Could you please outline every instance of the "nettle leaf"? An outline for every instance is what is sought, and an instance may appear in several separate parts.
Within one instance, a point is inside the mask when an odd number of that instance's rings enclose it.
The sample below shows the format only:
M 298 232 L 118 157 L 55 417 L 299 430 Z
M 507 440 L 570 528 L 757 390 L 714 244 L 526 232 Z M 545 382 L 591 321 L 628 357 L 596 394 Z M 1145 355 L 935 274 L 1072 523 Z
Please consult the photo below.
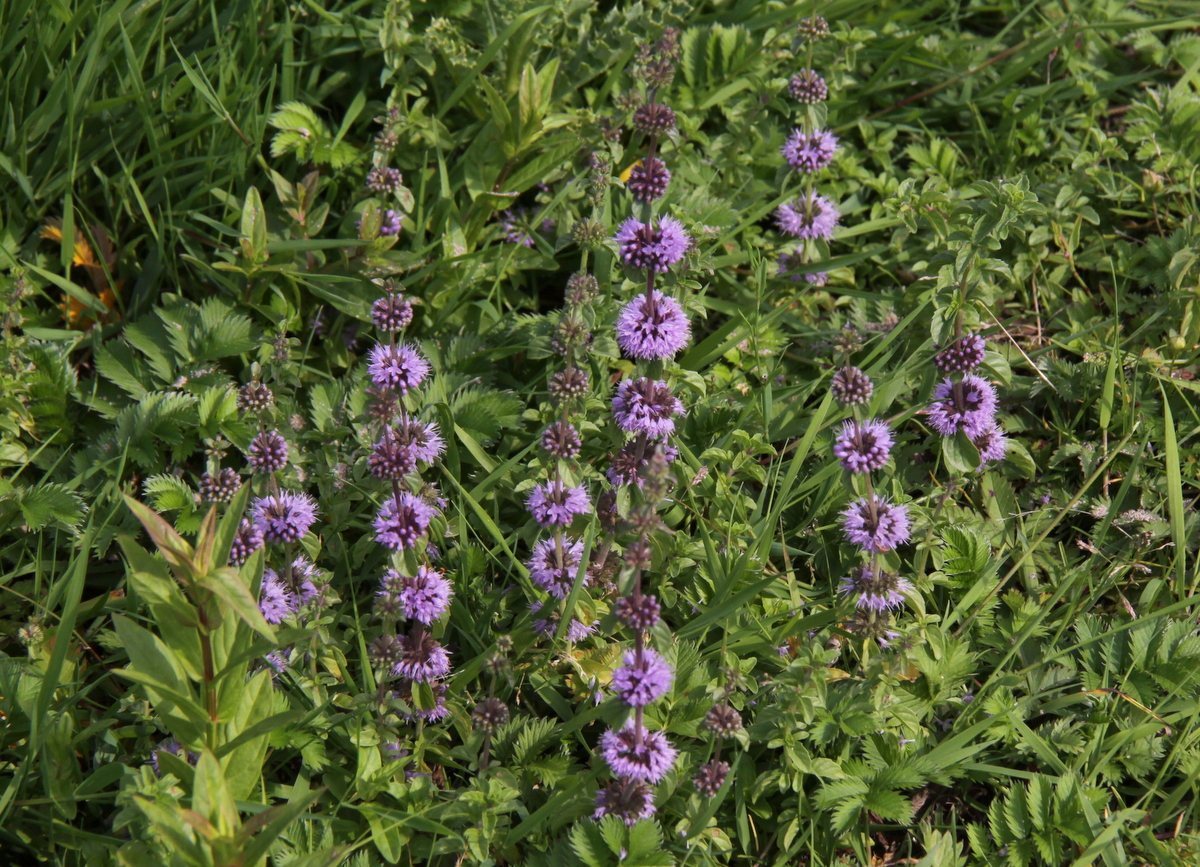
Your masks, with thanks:
M 152 507 L 159 512 L 174 510 L 191 509 L 195 504 L 195 494 L 189 485 L 181 479 L 169 474 L 160 474 L 148 478 L 144 483 L 143 488 L 146 495 L 152 498 Z
M 56 522 L 72 530 L 76 529 L 86 513 L 86 506 L 82 498 L 72 490 L 60 484 L 46 483 L 29 488 L 17 486 L 0 496 L 0 502 L 7 502 L 18 509 L 26 527 L 33 532 Z
M 485 445 L 494 439 L 503 428 L 519 426 L 525 403 L 513 393 L 472 388 L 459 393 L 452 399 L 451 408 L 457 424 Z

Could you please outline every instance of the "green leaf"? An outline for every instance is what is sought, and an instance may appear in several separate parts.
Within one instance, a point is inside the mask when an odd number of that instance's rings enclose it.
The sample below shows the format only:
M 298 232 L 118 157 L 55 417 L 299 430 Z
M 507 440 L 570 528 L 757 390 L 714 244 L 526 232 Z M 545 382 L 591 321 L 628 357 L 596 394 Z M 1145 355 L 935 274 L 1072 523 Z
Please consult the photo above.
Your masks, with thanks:
M 207 574 L 197 578 L 195 582 L 196 586 L 207 590 L 216 596 L 223 602 L 245 623 L 273 644 L 276 643 L 274 630 L 264 619 L 256 601 L 245 584 L 239 571 L 231 567 L 217 567 Z

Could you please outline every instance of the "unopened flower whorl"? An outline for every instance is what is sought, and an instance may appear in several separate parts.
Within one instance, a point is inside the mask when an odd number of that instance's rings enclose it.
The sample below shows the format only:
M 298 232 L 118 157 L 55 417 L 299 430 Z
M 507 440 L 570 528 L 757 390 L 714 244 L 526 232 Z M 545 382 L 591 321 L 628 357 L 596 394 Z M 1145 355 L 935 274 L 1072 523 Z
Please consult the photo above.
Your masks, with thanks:
M 627 186 L 635 200 L 642 202 L 651 202 L 663 197 L 670 183 L 671 173 L 663 161 L 655 157 L 651 157 L 642 161 L 631 170 Z
M 850 406 L 864 404 L 869 400 L 873 392 L 873 384 L 870 378 L 861 370 L 852 366 L 847 366 L 839 369 L 834 375 L 831 381 L 830 388 L 836 401 L 843 406 Z
M 888 461 L 894 442 L 891 431 L 886 423 L 878 419 L 871 419 L 864 421 L 851 420 L 844 423 L 842 429 L 833 446 L 833 453 L 839 460 L 844 469 L 857 473 L 861 473 L 881 469 Z
M 698 792 L 705 797 L 712 798 L 717 794 L 724 782 L 730 770 L 730 764 L 724 761 L 714 760 L 700 766 L 693 779 L 694 784 Z
M 937 368 L 944 372 L 966 372 L 972 370 L 984 362 L 986 350 L 986 341 L 982 336 L 975 334 L 966 334 L 952 343 L 934 356 L 934 362 Z
M 262 529 L 255 523 L 245 518 L 242 521 L 231 545 L 229 562 L 237 567 L 244 564 L 254 552 L 262 548 L 264 544 L 264 537 Z
M 800 129 L 795 129 L 780 150 L 788 164 L 799 171 L 812 173 L 829 166 L 839 148 L 837 137 L 827 130 L 821 129 L 810 132 Z
M 910 534 L 910 526 L 906 506 L 890 503 L 887 499 L 876 496 L 871 502 L 864 498 L 857 500 L 842 512 L 844 532 L 848 541 L 871 553 L 891 550 L 908 541 Z
M 283 469 L 288 463 L 289 451 L 287 442 L 276 430 L 261 431 L 252 441 L 246 456 L 247 463 L 255 473 L 266 474 Z
M 587 394 L 589 382 L 587 373 L 578 367 L 570 367 L 554 374 L 549 381 L 549 390 L 551 397 L 560 402 L 579 398 Z
M 617 598 L 614 607 L 614 611 L 618 619 L 625 625 L 632 629 L 644 632 L 653 628 L 659 621 L 661 609 L 656 597 L 652 595 L 635 595 Z
M 654 783 L 660 781 L 673 766 L 678 753 L 662 732 L 640 730 L 630 721 L 620 730 L 609 729 L 601 737 L 599 743 L 600 751 L 614 774 L 621 778 Z
M 815 41 L 827 37 L 830 33 L 830 29 L 826 19 L 818 15 L 815 15 L 811 17 L 803 19 L 798 26 L 798 32 L 802 39 L 806 41 Z
M 675 299 L 653 289 L 650 297 L 640 292 L 622 308 L 615 327 L 618 344 L 626 357 L 642 360 L 669 359 L 677 354 L 691 339 L 690 323 L 680 304 Z
M 393 333 L 402 331 L 411 323 L 413 316 L 413 309 L 411 303 L 401 294 L 397 293 L 388 295 L 375 301 L 372 307 L 371 315 L 374 325 L 381 331 Z
M 398 496 L 388 497 L 382 505 L 374 522 L 377 542 L 393 550 L 401 550 L 413 547 L 424 534 L 435 513 L 435 509 L 420 498 L 406 491 L 401 491 Z
M 627 704 L 634 707 L 641 707 L 652 703 L 660 698 L 670 690 L 673 680 L 673 673 L 667 662 L 653 649 L 643 648 L 640 653 L 636 650 L 627 651 L 623 657 L 623 665 L 614 670 L 611 683 L 612 690 Z
M 705 726 L 708 730 L 721 737 L 728 737 L 743 727 L 743 722 L 740 713 L 734 708 L 728 704 L 719 704 L 710 708 L 705 717 Z
M 633 125 L 641 132 L 647 135 L 665 132 L 674 128 L 676 124 L 676 117 L 674 111 L 666 105 L 661 103 L 648 103 L 641 106 L 633 113 Z
M 416 469 L 416 458 L 412 448 L 392 437 L 387 436 L 375 443 L 368 459 L 368 469 L 377 478 L 387 480 L 401 480 Z
M 245 384 L 239 388 L 237 399 L 238 410 L 243 413 L 258 412 L 273 405 L 274 401 L 274 395 L 270 388 L 257 380 Z
M 551 456 L 562 459 L 572 459 L 579 456 L 581 449 L 581 439 L 578 431 L 574 426 L 567 422 L 560 420 L 551 424 L 543 433 L 541 440 L 542 448 Z
M 199 493 L 202 501 L 209 503 L 229 503 L 240 489 L 242 484 L 240 476 L 237 471 L 231 468 L 223 468 L 214 476 L 208 473 L 202 475 L 199 482 Z
M 373 192 L 380 193 L 393 193 L 399 188 L 403 180 L 401 172 L 395 168 L 383 166 L 374 166 L 368 172 L 366 180 L 366 187 Z
M 431 367 L 415 346 L 402 343 L 393 346 L 378 344 L 371 350 L 368 371 L 375 385 L 381 388 L 391 389 L 404 394 L 410 389 L 418 387 L 430 373 Z
M 474 725 L 490 733 L 494 733 L 508 721 L 510 715 L 508 706 L 498 698 L 490 697 L 478 702 L 471 714 Z
M 632 827 L 640 820 L 652 817 L 655 812 L 653 792 L 646 783 L 638 780 L 625 778 L 616 780 L 598 791 L 595 801 L 594 819 L 598 820 L 607 815 L 613 815 L 621 819 L 628 826 Z
M 258 499 L 251 504 L 251 517 L 260 530 L 266 542 L 279 543 L 287 543 L 299 541 L 316 521 L 317 504 L 309 494 L 287 491 L 282 491 Z
M 805 69 L 792 76 L 789 82 L 788 89 L 789 95 L 799 103 L 809 105 L 824 101 L 828 95 L 828 88 L 823 78 L 813 70 Z
M 582 486 L 571 488 L 566 486 L 561 480 L 555 479 L 535 485 L 527 499 L 527 507 L 541 526 L 560 525 L 568 525 L 573 521 L 575 516 L 589 513 L 592 509 L 592 504 L 586 488 Z

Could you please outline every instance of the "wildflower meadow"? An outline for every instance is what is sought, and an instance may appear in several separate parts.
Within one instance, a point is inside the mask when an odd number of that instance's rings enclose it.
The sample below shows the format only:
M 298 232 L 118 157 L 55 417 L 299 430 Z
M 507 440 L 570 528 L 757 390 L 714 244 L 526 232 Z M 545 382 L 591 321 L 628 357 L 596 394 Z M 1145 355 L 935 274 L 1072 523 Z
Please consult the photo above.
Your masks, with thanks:
M 670 867 L 1002 867 L 1189 867 L 1200 860 L 1200 6 L 1191 0 L 438 0 L 0 0 L 0 765 L 0 864 L 126 867 Z

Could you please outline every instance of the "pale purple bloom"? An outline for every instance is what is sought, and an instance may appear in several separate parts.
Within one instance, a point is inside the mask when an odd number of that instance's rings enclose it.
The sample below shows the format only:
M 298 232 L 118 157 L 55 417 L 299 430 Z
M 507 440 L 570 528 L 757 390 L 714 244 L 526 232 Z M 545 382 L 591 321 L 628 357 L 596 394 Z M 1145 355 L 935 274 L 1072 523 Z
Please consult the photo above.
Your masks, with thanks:
M 387 480 L 399 480 L 404 478 L 416 469 L 416 457 L 413 449 L 390 436 L 386 436 L 375 443 L 368 458 L 368 470 L 377 478 Z
M 653 783 L 660 781 L 673 766 L 678 754 L 662 732 L 639 729 L 631 720 L 620 730 L 609 729 L 600 737 L 599 746 L 602 755 L 615 775 L 622 778 Z
M 425 423 L 410 418 L 406 424 L 398 425 L 395 430 L 395 438 L 397 442 L 407 447 L 416 459 L 425 463 L 434 463 L 445 449 L 445 443 L 435 422 Z
M 394 665 L 393 674 L 406 678 L 415 682 L 427 682 L 447 676 L 450 671 L 449 653 L 423 629 L 419 628 L 414 634 L 401 636 L 399 640 L 400 647 L 398 660 Z
M 264 656 L 264 660 L 272 670 L 272 678 L 275 679 L 286 671 L 289 661 L 290 649 L 272 651 Z
M 627 826 L 633 826 L 637 821 L 652 817 L 655 812 L 653 793 L 646 783 L 630 779 L 618 779 L 596 793 L 594 817 L 597 821 L 607 815 L 613 815 L 623 820 Z
M 654 289 L 649 299 L 644 293 L 640 293 L 624 307 L 618 317 L 615 329 L 619 346 L 627 357 L 644 360 L 671 358 L 687 345 L 691 337 L 690 324 L 678 301 Z
M 952 436 L 961 430 L 970 437 L 979 436 L 993 425 L 997 402 L 996 392 L 991 383 L 975 375 L 967 374 L 958 382 L 946 379 L 936 386 L 933 393 L 933 400 L 927 411 L 932 426 L 943 436 Z
M 299 541 L 309 530 L 317 516 L 317 503 L 308 494 L 285 491 L 281 491 L 277 494 L 272 494 L 255 500 L 251 506 L 251 514 L 253 521 L 261 531 L 266 542 L 287 543 Z
M 397 293 L 387 295 L 375 301 L 372 308 L 371 315 L 374 325 L 383 332 L 398 332 L 403 330 L 411 321 L 413 317 L 413 309 L 411 304 L 402 294 Z
M 534 547 L 532 556 L 527 565 L 530 571 L 531 580 L 540 588 L 558 599 L 565 598 L 573 586 L 583 555 L 583 541 L 571 543 L 562 540 L 560 557 L 560 544 L 553 538 L 540 540 Z M 589 578 L 585 572 L 583 583 L 587 585 Z
M 886 423 L 878 419 L 871 419 L 862 422 L 851 420 L 844 423 L 842 429 L 833 446 L 833 453 L 845 469 L 858 474 L 882 468 L 887 462 L 894 443 L 891 431 Z
M 633 433 L 643 432 L 654 438 L 669 436 L 675 429 L 674 416 L 682 414 L 684 410 L 682 402 L 674 396 L 665 382 L 644 377 L 636 380 L 626 380 L 620 383 L 612 401 L 614 417 L 617 423 L 623 430 Z
M 994 421 L 978 434 L 971 437 L 973 443 L 980 452 L 981 461 L 980 468 L 989 462 L 1002 460 L 1005 456 L 1008 448 L 1008 438 L 998 424 Z
M 560 525 L 569 525 L 575 516 L 589 513 L 593 507 L 585 486 L 568 488 L 561 480 L 555 479 L 535 485 L 527 499 L 527 507 L 541 526 Z
M 430 373 L 431 368 L 428 362 L 414 346 L 404 343 L 391 346 L 379 343 L 371 350 L 368 371 L 376 386 L 397 391 L 404 395 L 410 389 L 418 387 Z
M 827 130 L 816 130 L 810 133 L 800 129 L 795 129 L 790 136 L 780 152 L 792 167 L 802 172 L 811 173 L 826 167 L 831 163 L 835 154 L 839 150 L 837 137 Z
M 784 278 L 794 283 L 805 282 L 811 285 L 820 287 L 826 285 L 828 278 L 828 272 L 816 272 L 800 273 L 798 269 L 808 264 L 807 258 L 799 251 L 781 254 L 778 264 L 777 276 Z
M 383 212 L 382 223 L 380 230 L 381 235 L 388 236 L 395 236 L 399 234 L 402 227 L 401 223 L 402 217 L 401 213 L 393 209 L 388 209 Z
M 691 240 L 683 226 L 678 220 L 668 216 L 660 219 L 657 228 L 633 218 L 627 219 L 615 234 L 622 260 L 631 267 L 658 271 L 664 271 L 682 259 L 690 246 Z
M 611 682 L 611 689 L 626 703 L 635 707 L 645 706 L 659 699 L 670 690 L 673 679 L 673 673 L 667 662 L 655 651 L 649 648 L 643 648 L 640 653 L 635 650 L 627 651 L 623 657 L 623 665 L 614 670 Z
M 401 491 L 398 496 L 388 497 L 381 507 L 374 522 L 377 542 L 393 550 L 414 547 L 417 541 L 425 532 L 435 513 L 435 509 L 423 500 L 406 491 Z
M 293 593 L 275 570 L 269 568 L 264 570 L 263 578 L 261 582 L 259 608 L 265 620 L 271 624 L 279 624 L 298 609 L 298 601 Z
M 908 541 L 910 534 L 909 520 L 905 506 L 891 503 L 884 498 L 874 497 L 871 502 L 864 498 L 857 500 L 842 512 L 844 532 L 848 541 L 871 553 L 890 550 Z
M 448 607 L 450 598 L 453 593 L 451 583 L 440 570 L 421 565 L 417 567 L 416 575 L 411 577 L 406 576 L 401 579 L 401 590 L 399 594 L 399 602 L 405 616 L 428 625 L 437 620 Z
M 828 198 L 814 193 L 809 199 L 799 198 L 793 202 L 780 205 L 775 214 L 777 224 L 781 231 L 801 239 L 818 239 L 831 240 L 840 217 L 840 211 Z
M 913 589 L 911 582 L 893 573 L 880 570 L 877 571 L 868 566 L 861 566 L 851 570 L 850 574 L 842 579 L 838 590 L 843 595 L 853 597 L 856 607 L 880 613 L 901 606 L 904 601 L 904 594 Z

